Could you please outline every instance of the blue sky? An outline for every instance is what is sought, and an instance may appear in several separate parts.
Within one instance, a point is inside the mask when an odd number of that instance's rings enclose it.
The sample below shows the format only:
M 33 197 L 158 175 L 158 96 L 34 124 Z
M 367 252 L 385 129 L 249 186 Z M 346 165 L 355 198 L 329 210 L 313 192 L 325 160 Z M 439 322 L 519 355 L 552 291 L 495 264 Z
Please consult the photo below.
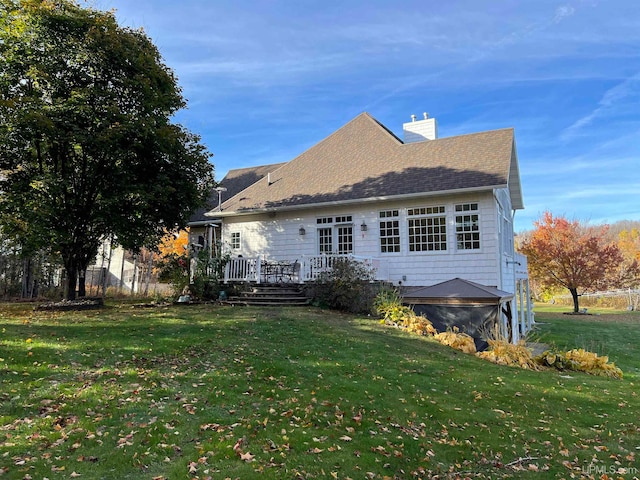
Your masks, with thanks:
M 92 0 L 91 5 L 102 10 L 115 9 L 120 24 L 143 28 L 158 47 L 167 65 L 175 72 L 189 105 L 176 120 L 200 135 L 212 154 L 218 181 L 230 169 L 291 160 L 365 110 L 400 137 L 403 123 L 426 112 L 437 119 L 440 137 L 514 126 L 526 209 L 516 213 L 516 231 L 528 230 L 544 210 L 593 223 L 612 223 L 621 219 L 640 220 L 640 7 L 637 0 L 498 0 L 406 1 L 215 0 Z

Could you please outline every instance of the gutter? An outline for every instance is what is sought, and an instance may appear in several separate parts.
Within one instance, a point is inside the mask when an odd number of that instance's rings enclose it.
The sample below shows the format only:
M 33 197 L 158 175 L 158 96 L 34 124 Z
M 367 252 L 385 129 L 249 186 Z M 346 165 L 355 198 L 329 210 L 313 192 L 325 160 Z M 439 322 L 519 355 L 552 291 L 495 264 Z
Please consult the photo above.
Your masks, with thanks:
M 428 197 L 491 191 L 492 193 L 495 189 L 508 188 L 507 184 L 479 187 L 473 187 L 462 189 L 455 189 L 433 192 L 424 192 L 400 195 L 370 197 L 362 199 L 339 200 L 335 201 L 305 204 L 301 205 L 289 205 L 273 207 L 268 207 L 231 211 L 218 210 L 207 212 L 203 215 L 214 217 L 224 217 L 241 216 L 265 213 L 288 211 L 294 211 L 333 206 L 341 206 L 357 204 L 367 204 L 379 202 L 414 199 Z
M 198 221 L 192 222 L 188 222 L 187 226 L 192 227 L 204 227 L 208 226 L 219 227 L 221 224 L 221 220 L 215 219 L 210 220 Z

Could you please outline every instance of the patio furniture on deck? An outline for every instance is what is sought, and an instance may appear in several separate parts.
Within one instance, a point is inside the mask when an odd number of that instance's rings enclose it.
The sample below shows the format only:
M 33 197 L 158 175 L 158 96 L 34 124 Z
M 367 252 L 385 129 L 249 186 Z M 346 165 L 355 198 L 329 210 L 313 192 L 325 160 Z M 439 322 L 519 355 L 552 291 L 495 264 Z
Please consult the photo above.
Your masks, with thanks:
M 299 262 L 297 260 L 293 262 L 287 261 L 265 261 L 267 260 L 261 262 L 261 282 L 268 283 L 293 283 L 298 281 L 300 266 Z

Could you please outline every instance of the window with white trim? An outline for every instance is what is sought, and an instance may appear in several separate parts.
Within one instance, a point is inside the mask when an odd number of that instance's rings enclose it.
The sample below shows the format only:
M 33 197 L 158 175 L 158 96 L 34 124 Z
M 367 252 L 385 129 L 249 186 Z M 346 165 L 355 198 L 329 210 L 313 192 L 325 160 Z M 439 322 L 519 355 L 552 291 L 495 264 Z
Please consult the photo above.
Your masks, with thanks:
M 232 232 L 231 235 L 231 248 L 234 249 L 240 249 L 241 243 L 240 238 L 241 240 L 240 233 L 241 232 Z
M 331 227 L 327 228 L 320 228 L 317 230 L 318 236 L 318 250 L 320 254 L 329 254 L 333 252 L 332 229 Z
M 503 253 L 510 255 L 512 255 L 514 251 L 514 239 L 513 226 L 512 221 L 510 217 L 503 208 L 499 204 L 498 209 L 498 219 L 499 233 L 502 240 L 502 245 Z
M 337 254 L 348 254 L 353 253 L 353 225 L 343 225 L 336 228 L 337 234 Z
M 320 217 L 315 220 L 319 228 L 317 229 L 318 251 L 321 254 L 329 254 L 333 253 L 344 254 L 348 254 L 353 253 L 353 222 L 352 215 L 339 215 L 341 216 Z
M 480 249 L 480 238 L 479 215 L 478 203 L 468 203 L 466 204 L 460 204 L 455 206 L 456 217 L 455 215 L 456 234 L 457 250 L 475 250 Z
M 425 207 L 409 208 L 407 212 L 409 252 L 418 252 L 447 251 L 447 240 L 445 206 L 435 206 L 433 207 Z
M 380 253 L 395 253 L 400 252 L 400 237 L 399 214 L 398 210 L 379 211 L 380 247 Z

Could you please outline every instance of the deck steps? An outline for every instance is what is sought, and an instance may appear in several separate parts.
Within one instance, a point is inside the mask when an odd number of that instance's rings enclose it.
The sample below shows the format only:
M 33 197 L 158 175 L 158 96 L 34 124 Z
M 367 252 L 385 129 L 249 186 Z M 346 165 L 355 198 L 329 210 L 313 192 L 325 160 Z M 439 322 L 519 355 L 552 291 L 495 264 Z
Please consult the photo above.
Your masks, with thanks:
M 309 305 L 312 299 L 306 296 L 303 289 L 294 285 L 287 285 L 278 284 L 274 285 L 256 285 L 236 296 L 231 296 L 221 303 L 231 305 L 260 306 L 302 306 Z

